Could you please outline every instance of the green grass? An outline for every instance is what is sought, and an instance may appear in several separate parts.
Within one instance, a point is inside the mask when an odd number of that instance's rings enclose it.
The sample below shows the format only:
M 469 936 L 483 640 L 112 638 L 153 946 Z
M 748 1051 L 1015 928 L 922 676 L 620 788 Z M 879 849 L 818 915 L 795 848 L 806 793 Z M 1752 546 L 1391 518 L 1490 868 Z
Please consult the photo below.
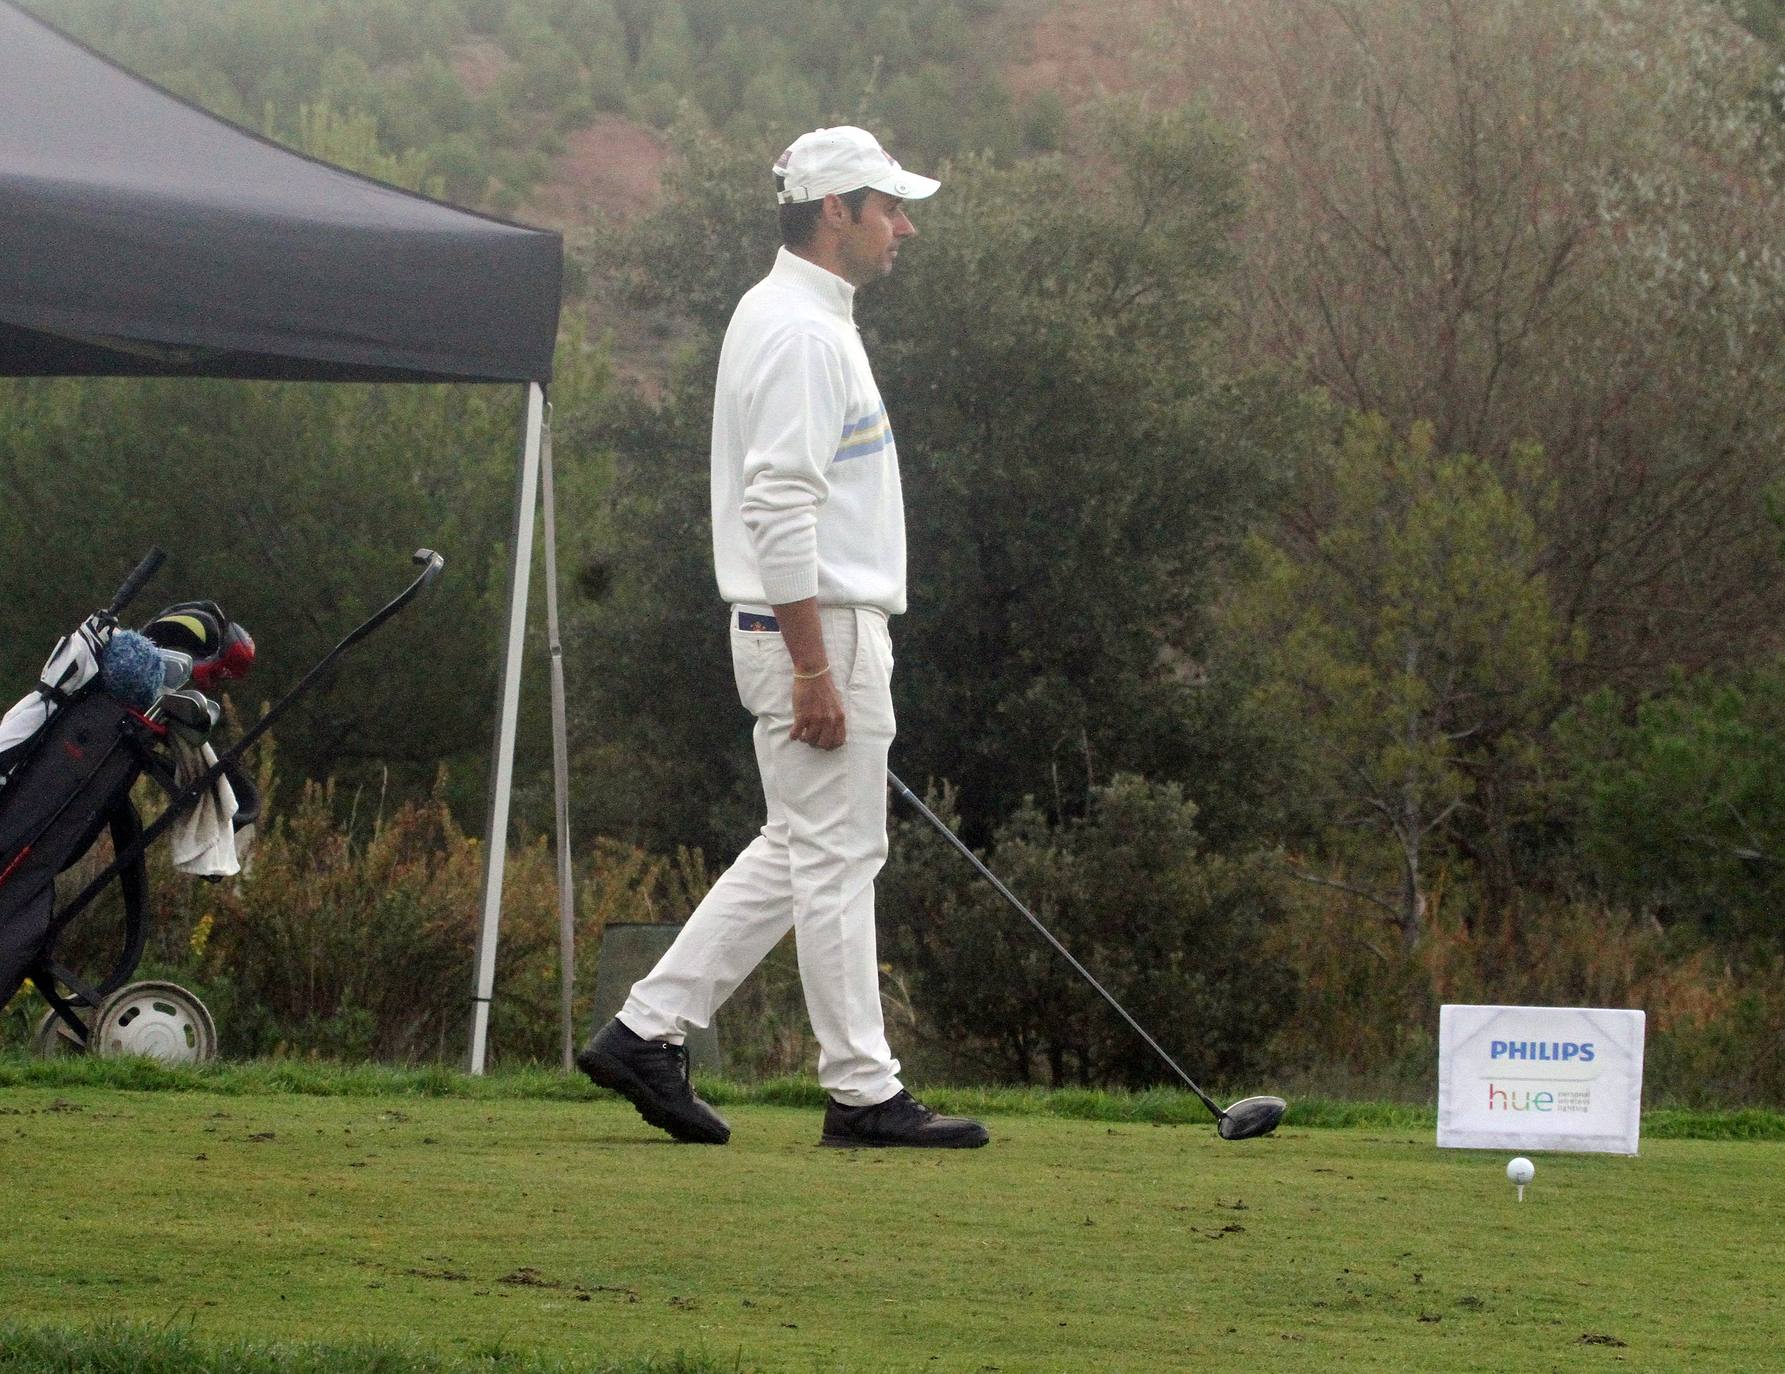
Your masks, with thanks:
M 510 1069 L 475 1077 L 440 1066 L 408 1068 L 284 1059 L 169 1067 L 144 1059 L 57 1058 L 48 1060 L 0 1051 L 0 1087 L 106 1087 L 142 1091 L 206 1092 L 229 1096 L 280 1094 L 352 1098 L 379 1097 L 445 1098 L 484 1101 L 588 1101 L 613 1100 L 582 1077 L 539 1067 Z M 925 1100 L 942 1109 L 979 1114 L 1050 1116 L 1075 1120 L 1172 1125 L 1204 1123 L 1208 1112 L 1189 1092 L 1167 1088 L 1138 1092 L 1087 1089 L 924 1087 Z M 1760 1109 L 1716 1110 L 1665 1108 L 1644 1113 L 1643 1133 L 1651 1139 L 1785 1139 L 1785 1112 Z M 1316 1128 L 1349 1127 L 1432 1131 L 1437 1114 L 1432 1106 L 1299 1098 L 1291 1102 L 1285 1125 Z M 770 1105 L 823 1109 L 823 1090 L 810 1078 L 789 1078 L 744 1084 L 700 1077 L 702 1095 L 719 1106 Z
M 671 1145 L 622 1105 L 542 1074 L 481 1081 L 377 1072 L 289 1077 L 269 1066 L 209 1070 L 189 1078 L 138 1065 L 72 1062 L 59 1082 L 32 1081 L 33 1065 L 0 1060 L 0 1173 L 8 1200 L 0 1286 L 0 1370 L 365 1371 L 874 1371 L 1175 1370 L 1236 1350 L 1256 1369 L 1775 1369 L 1785 1330 L 1771 1293 L 1784 1260 L 1785 1146 L 1775 1139 L 1646 1139 L 1639 1159 L 1543 1154 L 1523 1205 L 1503 1178 L 1504 1154 L 1436 1150 L 1429 1123 L 1287 1127 L 1270 1140 L 1225 1144 L 1207 1127 L 1059 1116 L 1030 1094 L 987 1114 L 994 1145 L 965 1154 L 814 1149 L 819 1117 L 810 1102 L 732 1101 L 733 1144 L 721 1150 Z
M 499 1343 L 467 1356 L 442 1354 L 414 1341 L 278 1341 L 206 1338 L 195 1334 L 189 1324 L 107 1321 L 90 1330 L 63 1325 L 25 1326 L 15 1322 L 0 1322 L 0 1371 L 4 1374 L 212 1374 L 733 1374 L 741 1368 L 736 1362 L 685 1356 L 607 1361 L 554 1356 L 502 1348 Z

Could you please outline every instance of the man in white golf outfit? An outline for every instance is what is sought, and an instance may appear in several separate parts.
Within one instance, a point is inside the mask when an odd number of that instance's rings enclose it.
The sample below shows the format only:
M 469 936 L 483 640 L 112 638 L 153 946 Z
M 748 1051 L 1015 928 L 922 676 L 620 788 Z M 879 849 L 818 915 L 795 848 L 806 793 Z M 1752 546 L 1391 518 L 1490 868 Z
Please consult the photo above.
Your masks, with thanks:
M 788 929 L 793 929 L 809 1016 L 820 1047 L 818 1075 L 829 1095 L 823 1145 L 973 1147 L 988 1140 L 979 1122 L 937 1115 L 904 1090 L 883 1030 L 872 884 L 886 857 L 886 762 L 894 734 L 888 618 L 906 610 L 906 556 L 902 497 L 894 436 L 852 316 L 854 292 L 891 272 L 902 242 L 916 233 L 903 204 L 933 195 L 940 183 L 903 170 L 866 130 L 844 125 L 803 134 L 774 165 L 783 245 L 768 276 L 743 296 L 728 327 L 719 362 L 712 433 L 712 510 L 715 563 L 740 699 L 755 718 L 754 744 L 766 802 L 765 826 L 700 904 L 669 951 L 576 1058 L 595 1082 L 625 1094 L 647 1120 L 682 1141 L 724 1144 L 730 1128 L 689 1086 L 683 1038 L 689 1026 L 703 1026 Z

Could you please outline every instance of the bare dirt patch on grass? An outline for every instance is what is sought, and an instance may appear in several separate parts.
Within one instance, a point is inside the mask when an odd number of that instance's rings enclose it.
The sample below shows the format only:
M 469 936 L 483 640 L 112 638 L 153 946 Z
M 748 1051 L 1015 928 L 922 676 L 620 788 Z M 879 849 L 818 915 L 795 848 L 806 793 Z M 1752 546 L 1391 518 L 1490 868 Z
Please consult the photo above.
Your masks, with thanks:
M 533 197 L 529 207 L 535 221 L 566 230 L 581 226 L 600 216 L 622 225 L 651 212 L 661 203 L 662 170 L 669 157 L 668 143 L 659 132 L 618 114 L 602 114 L 590 124 L 565 134 L 565 151 L 554 160 L 550 174 Z
M 514 64 L 498 43 L 490 39 L 475 39 L 457 45 L 451 55 L 451 65 L 455 76 L 470 96 L 480 98 L 488 92 L 502 75 Z

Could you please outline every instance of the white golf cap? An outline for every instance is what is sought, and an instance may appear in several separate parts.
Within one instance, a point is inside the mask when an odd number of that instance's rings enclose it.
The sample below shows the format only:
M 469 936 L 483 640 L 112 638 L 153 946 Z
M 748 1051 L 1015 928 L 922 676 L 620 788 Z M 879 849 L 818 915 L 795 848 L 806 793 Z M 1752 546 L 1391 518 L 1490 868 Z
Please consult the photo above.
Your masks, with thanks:
M 940 181 L 904 170 L 867 130 L 853 126 L 837 126 L 804 133 L 782 153 L 772 170 L 783 182 L 777 197 L 780 204 L 793 204 L 819 200 L 829 194 L 841 194 L 867 187 L 901 199 L 920 200 L 935 193 Z

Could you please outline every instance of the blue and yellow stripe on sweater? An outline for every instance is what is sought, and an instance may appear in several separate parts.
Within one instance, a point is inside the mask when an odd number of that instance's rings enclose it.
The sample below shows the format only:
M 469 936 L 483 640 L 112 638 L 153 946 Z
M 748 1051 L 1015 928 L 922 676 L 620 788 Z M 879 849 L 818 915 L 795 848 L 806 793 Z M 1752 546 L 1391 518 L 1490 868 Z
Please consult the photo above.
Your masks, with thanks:
M 883 406 L 873 413 L 844 427 L 839 446 L 834 456 L 833 462 L 843 462 L 880 453 L 892 444 L 892 431 Z

